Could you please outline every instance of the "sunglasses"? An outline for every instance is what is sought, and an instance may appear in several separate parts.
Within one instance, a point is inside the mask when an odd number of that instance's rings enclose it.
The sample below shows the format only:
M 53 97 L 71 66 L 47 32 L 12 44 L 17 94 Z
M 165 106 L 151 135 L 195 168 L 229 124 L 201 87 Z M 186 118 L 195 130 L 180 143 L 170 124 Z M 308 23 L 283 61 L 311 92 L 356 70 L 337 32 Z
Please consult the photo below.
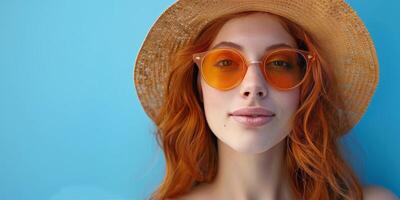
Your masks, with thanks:
M 309 71 L 309 64 L 313 56 L 307 51 L 291 48 L 285 48 L 277 49 L 266 52 L 261 61 L 250 61 L 238 50 L 231 48 L 218 48 L 207 51 L 193 54 L 193 60 L 199 69 L 203 79 L 212 87 L 221 90 L 230 90 L 240 85 L 245 75 L 250 64 L 257 63 L 261 70 L 266 81 L 275 88 L 279 90 L 290 90 L 299 86 L 304 80 Z

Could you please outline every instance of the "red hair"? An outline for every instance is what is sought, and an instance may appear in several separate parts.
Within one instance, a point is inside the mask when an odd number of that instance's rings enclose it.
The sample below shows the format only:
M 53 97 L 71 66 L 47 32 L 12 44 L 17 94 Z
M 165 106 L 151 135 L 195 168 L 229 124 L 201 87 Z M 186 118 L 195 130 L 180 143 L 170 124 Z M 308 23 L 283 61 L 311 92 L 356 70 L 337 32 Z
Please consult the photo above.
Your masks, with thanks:
M 302 28 L 285 18 L 278 16 L 282 25 L 292 36 L 298 44 L 299 48 L 310 52 L 317 57 L 312 63 L 311 72 L 300 87 L 300 102 L 299 107 L 292 117 L 293 128 L 289 135 L 285 138 L 287 146 L 285 153 L 285 166 L 290 178 L 290 186 L 295 198 L 308 200 L 331 199 L 362 200 L 361 186 L 355 174 L 340 155 L 338 144 L 338 139 L 344 134 L 345 126 L 348 122 L 344 117 L 339 118 L 339 110 L 343 108 L 343 102 L 337 92 L 336 81 L 332 70 L 324 59 L 320 49 L 312 39 Z M 159 115 L 155 120 L 157 141 L 164 153 L 166 162 L 166 173 L 164 179 L 157 190 L 153 192 L 150 198 L 159 200 L 176 197 L 182 195 L 201 182 L 211 182 L 217 174 L 218 155 L 217 150 L 217 139 L 210 129 L 206 121 L 197 82 L 198 70 L 191 59 L 193 54 L 207 50 L 223 25 L 232 18 L 248 15 L 258 11 L 248 11 L 226 15 L 214 20 L 204 28 L 193 42 L 178 50 L 170 61 L 171 71 L 167 79 L 163 102 Z

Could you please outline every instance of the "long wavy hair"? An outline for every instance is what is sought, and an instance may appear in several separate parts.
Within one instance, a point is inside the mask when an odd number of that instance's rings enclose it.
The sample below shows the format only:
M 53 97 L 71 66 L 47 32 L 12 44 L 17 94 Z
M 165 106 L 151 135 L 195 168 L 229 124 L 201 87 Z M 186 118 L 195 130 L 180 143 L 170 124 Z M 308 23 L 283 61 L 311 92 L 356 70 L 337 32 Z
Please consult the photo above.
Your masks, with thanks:
M 299 26 L 284 17 L 278 16 L 282 25 L 292 36 L 296 41 L 300 49 L 307 50 L 317 57 L 312 63 L 311 70 L 306 79 L 300 87 L 300 102 L 299 107 L 292 118 L 294 121 L 292 129 L 286 140 L 285 160 L 285 167 L 289 176 L 290 187 L 295 199 L 311 200 L 330 199 L 362 200 L 361 184 L 355 174 L 342 157 L 339 146 L 338 140 L 344 133 L 348 120 L 339 116 L 338 110 L 343 109 L 343 102 L 339 95 L 332 69 L 324 59 L 321 50 L 309 35 Z M 232 18 L 245 16 L 258 11 L 247 11 L 223 16 L 210 22 L 191 43 L 178 50 L 170 61 L 171 71 L 167 79 L 162 106 L 159 114 L 155 120 L 157 141 L 164 153 L 166 164 L 166 174 L 161 184 L 151 195 L 150 199 L 162 200 L 177 197 L 187 192 L 192 188 L 202 182 L 212 182 L 217 173 L 218 157 L 217 139 L 210 129 L 206 121 L 197 78 L 199 72 L 192 59 L 193 54 L 207 50 L 223 25 Z

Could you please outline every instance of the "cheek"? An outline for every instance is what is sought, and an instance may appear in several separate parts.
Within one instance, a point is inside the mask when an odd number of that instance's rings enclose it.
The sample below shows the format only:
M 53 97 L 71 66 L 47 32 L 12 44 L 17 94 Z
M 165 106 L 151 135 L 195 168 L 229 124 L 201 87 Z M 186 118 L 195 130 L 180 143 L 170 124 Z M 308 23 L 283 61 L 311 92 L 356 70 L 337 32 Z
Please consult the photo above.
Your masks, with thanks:
M 284 102 L 289 109 L 290 107 L 292 111 L 297 109 L 299 102 L 300 94 L 300 90 L 301 89 L 297 88 L 291 91 L 286 92 L 283 98 L 281 99 L 285 99 L 281 102 Z
M 231 102 L 230 99 L 232 99 L 232 92 L 223 92 L 209 86 L 206 83 L 202 82 L 201 86 L 202 90 L 204 110 L 207 122 L 209 126 L 213 132 L 219 132 L 218 130 L 225 126 L 229 111 L 229 106 Z
M 203 84 L 202 85 L 202 91 L 204 107 L 206 113 L 210 113 L 207 115 L 214 114 L 222 114 L 222 110 L 224 109 L 224 105 L 226 105 L 226 94 L 222 94 L 222 92 L 215 89 L 207 85 Z
M 290 129 L 291 125 L 289 119 L 294 115 L 298 108 L 299 104 L 300 91 L 298 88 L 290 91 L 280 92 L 276 95 L 276 99 L 274 100 L 279 106 L 281 119 L 283 123 L 286 123 L 286 128 Z

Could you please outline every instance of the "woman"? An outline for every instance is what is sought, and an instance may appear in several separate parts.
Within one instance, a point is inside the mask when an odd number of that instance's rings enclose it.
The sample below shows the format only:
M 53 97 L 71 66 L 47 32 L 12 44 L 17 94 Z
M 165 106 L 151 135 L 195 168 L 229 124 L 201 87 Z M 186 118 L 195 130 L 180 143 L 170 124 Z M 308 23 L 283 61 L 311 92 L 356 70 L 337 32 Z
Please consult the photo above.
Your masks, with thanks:
M 158 190 L 153 193 L 151 199 L 351 199 L 396 199 L 395 195 L 382 187 L 363 188 L 354 173 L 341 157 L 337 144 L 338 139 L 355 125 L 363 114 L 374 91 L 378 80 L 378 68 L 374 47 L 364 27 L 351 9 L 341 1 L 278 2 L 260 1 L 178 1 L 162 15 L 149 33 L 138 57 L 135 70 L 135 82 L 139 97 L 145 109 L 157 126 L 157 139 L 165 154 L 166 164 L 166 175 Z M 350 18 L 352 30 L 346 29 Z M 365 50 L 361 54 L 356 50 Z

